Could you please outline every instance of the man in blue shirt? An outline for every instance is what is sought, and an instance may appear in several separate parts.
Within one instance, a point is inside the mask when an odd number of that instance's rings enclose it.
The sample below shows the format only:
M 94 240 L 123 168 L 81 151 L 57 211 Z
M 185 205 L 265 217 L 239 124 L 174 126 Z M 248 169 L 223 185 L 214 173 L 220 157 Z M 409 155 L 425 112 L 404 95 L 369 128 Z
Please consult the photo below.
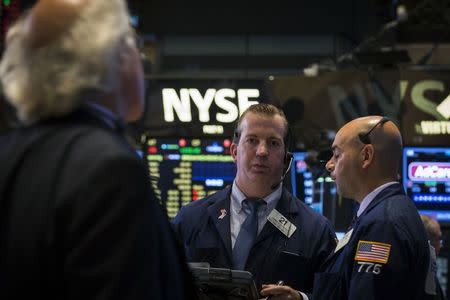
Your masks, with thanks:
M 232 185 L 204 199 L 192 203 L 182 208 L 174 221 L 174 228 L 184 247 L 188 262 L 208 262 L 213 267 L 240 269 L 249 271 L 253 274 L 258 288 L 263 287 L 262 296 L 275 295 L 289 299 L 301 299 L 305 294 L 301 295 L 298 291 L 311 292 L 313 287 L 313 275 L 318 271 L 324 260 L 335 247 L 335 236 L 327 220 L 288 192 L 281 184 L 291 159 L 287 149 L 288 123 L 283 111 L 270 104 L 258 104 L 250 107 L 242 114 L 237 123 L 231 149 L 231 153 L 237 167 L 236 177 Z M 262 284 L 281 282 L 285 284 L 281 289 L 271 292 L 270 287 Z

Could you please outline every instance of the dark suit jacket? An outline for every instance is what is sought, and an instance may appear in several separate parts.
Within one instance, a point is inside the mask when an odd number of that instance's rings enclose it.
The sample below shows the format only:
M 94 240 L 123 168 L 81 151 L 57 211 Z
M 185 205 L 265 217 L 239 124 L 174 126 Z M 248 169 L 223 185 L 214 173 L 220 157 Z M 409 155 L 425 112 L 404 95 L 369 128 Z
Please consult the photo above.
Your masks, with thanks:
M 386 188 L 379 193 L 356 221 L 349 243 L 327 259 L 324 272 L 317 274 L 314 284 L 314 300 L 321 299 L 327 300 L 340 299 L 344 300 L 377 299 L 390 299 L 394 300 L 409 299 L 431 299 L 424 293 L 426 276 L 428 272 L 430 251 L 425 230 L 416 208 L 412 202 L 405 194 L 400 184 L 394 184 Z M 367 244 L 378 245 L 382 243 L 390 247 L 390 251 L 378 250 L 375 246 L 370 251 Z M 366 241 L 365 249 L 357 247 L 360 241 Z M 365 250 L 358 255 L 358 261 L 356 257 L 357 252 Z M 378 262 L 385 260 L 387 252 L 387 262 Z M 360 260 L 362 256 L 365 260 Z
M 283 190 L 282 196 L 275 208 L 298 228 L 289 239 L 268 221 L 257 238 L 253 247 L 250 252 L 246 267 L 254 276 L 258 289 L 264 283 L 275 283 L 282 279 L 285 284 L 302 291 L 312 291 L 313 276 L 328 255 L 335 248 L 335 235 L 327 220 L 290 194 L 287 190 Z M 193 262 L 209 262 L 212 267 L 227 268 L 232 268 L 232 260 L 230 228 L 230 213 L 221 219 L 217 218 L 221 215 L 221 209 L 225 208 L 229 213 L 230 209 L 230 195 L 231 187 L 228 187 L 202 200 L 197 201 L 183 207 L 173 222 L 176 233 L 183 244 L 188 261 Z
M 189 288 L 184 260 L 169 225 L 150 188 L 148 176 L 141 160 L 123 138 L 94 113 L 86 108 L 70 115 L 15 130 L 0 137 L 0 299 L 72 299 L 76 300 L 103 299 L 182 299 L 189 297 Z

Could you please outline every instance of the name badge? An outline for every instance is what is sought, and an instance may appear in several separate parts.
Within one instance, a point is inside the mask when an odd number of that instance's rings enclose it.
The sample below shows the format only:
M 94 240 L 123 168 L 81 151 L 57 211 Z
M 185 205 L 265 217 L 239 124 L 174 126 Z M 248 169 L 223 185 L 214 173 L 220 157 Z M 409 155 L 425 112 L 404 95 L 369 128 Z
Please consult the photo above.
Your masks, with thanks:
M 295 225 L 293 224 L 285 217 L 275 209 L 273 209 L 269 215 L 267 219 L 272 224 L 286 236 L 287 236 L 289 239 L 296 230 L 297 229 Z
M 346 233 L 338 243 L 335 249 L 334 253 L 335 253 L 345 246 L 349 241 L 353 232 L 353 229 L 352 229 Z

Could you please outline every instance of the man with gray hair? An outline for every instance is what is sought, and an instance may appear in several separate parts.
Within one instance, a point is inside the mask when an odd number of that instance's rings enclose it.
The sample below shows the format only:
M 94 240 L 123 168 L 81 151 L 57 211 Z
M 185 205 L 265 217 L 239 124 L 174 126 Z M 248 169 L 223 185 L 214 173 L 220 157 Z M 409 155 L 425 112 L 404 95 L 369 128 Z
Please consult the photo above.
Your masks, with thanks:
M 6 97 L 14 107 L 23 125 L 0 136 L 0 299 L 128 299 L 189 299 L 191 295 L 190 278 L 181 252 L 178 248 L 167 221 L 150 188 L 148 176 L 142 162 L 120 133 L 122 120 L 131 121 L 138 119 L 143 111 L 144 95 L 143 70 L 130 25 L 126 3 L 122 0 L 41 0 L 8 31 L 6 42 L 6 49 L 0 64 L 0 77 Z

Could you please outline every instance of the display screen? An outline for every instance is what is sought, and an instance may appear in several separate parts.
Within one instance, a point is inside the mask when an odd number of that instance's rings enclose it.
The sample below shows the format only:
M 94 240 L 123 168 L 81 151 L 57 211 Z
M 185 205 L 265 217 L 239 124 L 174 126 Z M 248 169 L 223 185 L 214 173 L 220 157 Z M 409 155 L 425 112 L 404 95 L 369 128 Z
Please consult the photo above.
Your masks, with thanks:
M 450 148 L 438 147 L 404 147 L 403 154 L 403 184 L 408 195 L 415 203 L 418 208 L 420 213 L 429 215 L 441 222 L 450 222 Z
M 317 202 L 319 201 L 314 202 L 314 185 L 313 174 L 308 170 L 308 166 L 305 160 L 308 152 L 293 152 L 293 158 L 291 166 L 291 174 L 292 194 L 312 207 L 312 208 L 320 213 L 323 211 L 322 203 Z
M 308 159 L 308 152 L 293 152 L 293 159 L 291 167 L 291 174 L 292 194 L 304 202 L 316 211 L 328 217 L 331 212 L 328 212 L 329 208 L 324 206 L 326 206 L 326 202 L 331 202 L 326 200 L 334 200 L 336 196 L 336 191 L 335 184 L 329 176 L 325 169 L 318 171 L 313 167 L 308 165 L 307 161 Z
M 236 168 L 229 150 L 231 143 L 231 139 L 169 138 L 158 138 L 146 137 L 144 145 L 145 160 L 148 166 L 152 186 L 162 205 L 166 210 L 169 218 L 174 218 L 178 212 L 181 206 L 193 201 L 203 198 L 223 188 L 228 185 L 232 184 L 236 173 Z

